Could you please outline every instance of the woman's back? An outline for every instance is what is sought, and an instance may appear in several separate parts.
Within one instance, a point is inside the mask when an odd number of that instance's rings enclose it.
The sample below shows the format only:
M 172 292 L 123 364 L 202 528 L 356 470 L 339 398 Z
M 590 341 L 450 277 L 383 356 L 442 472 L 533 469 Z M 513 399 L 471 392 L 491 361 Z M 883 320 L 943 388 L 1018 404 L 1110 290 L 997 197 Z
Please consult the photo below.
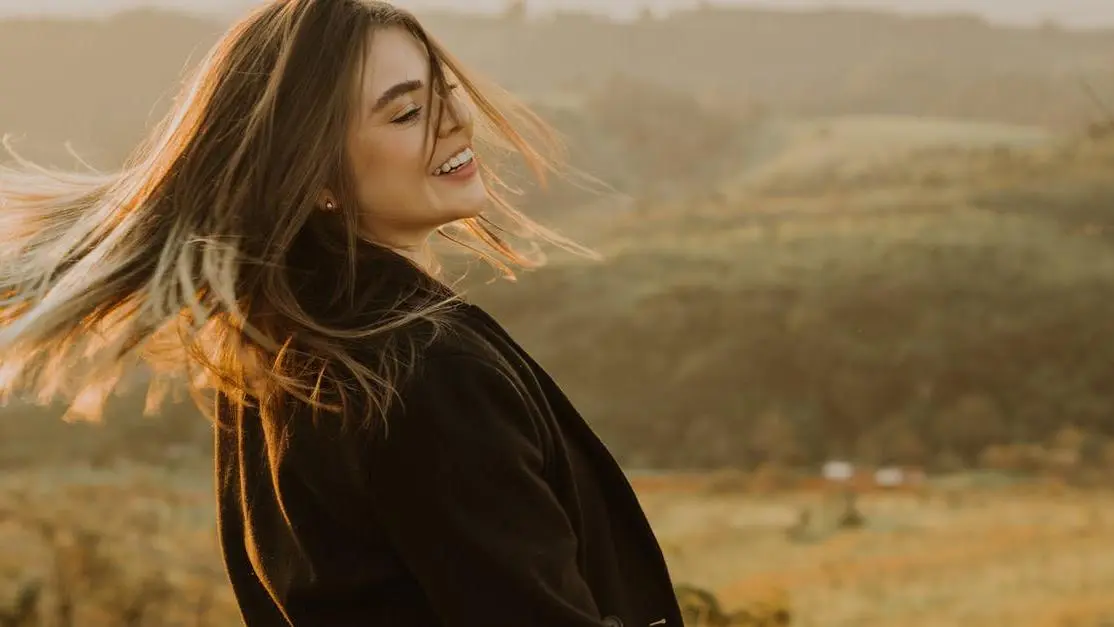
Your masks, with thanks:
M 384 431 L 347 430 L 326 418 L 315 421 L 292 405 L 290 433 L 271 435 L 249 411 L 241 418 L 226 410 L 217 436 L 220 527 L 224 557 L 248 625 L 396 625 L 442 627 L 657 625 L 682 626 L 660 549 L 630 487 L 614 460 L 548 376 L 481 309 L 462 303 L 453 319 L 457 326 L 424 351 Z M 281 456 L 269 456 L 267 450 L 277 436 L 283 439 Z
M 634 495 L 611 456 L 545 373 L 484 312 L 462 303 L 442 283 L 430 240 L 438 236 L 504 271 L 538 265 L 509 242 L 511 237 L 587 252 L 528 219 L 505 200 L 506 186 L 492 165 L 515 155 L 544 183 L 555 136 L 546 124 L 501 91 L 483 88 L 410 14 L 380 0 L 270 0 L 233 26 L 205 57 L 162 124 L 119 172 L 75 174 L 48 170 L 23 161 L 0 170 L 0 395 L 26 391 L 49 403 L 58 392 L 72 398 L 76 411 L 95 418 L 124 369 L 143 359 L 159 382 L 184 374 L 193 392 L 215 395 L 220 534 L 228 572 L 248 626 L 383 625 L 387 627 L 562 627 L 680 625 L 665 563 Z

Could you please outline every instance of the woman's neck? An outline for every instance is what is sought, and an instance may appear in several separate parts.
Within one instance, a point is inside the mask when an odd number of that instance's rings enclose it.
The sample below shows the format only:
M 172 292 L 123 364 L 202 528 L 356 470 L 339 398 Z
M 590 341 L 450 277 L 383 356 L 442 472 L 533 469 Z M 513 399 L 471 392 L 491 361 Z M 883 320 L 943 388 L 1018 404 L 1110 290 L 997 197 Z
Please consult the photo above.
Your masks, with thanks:
M 404 249 L 395 249 L 395 252 L 409 260 L 431 276 L 438 276 L 440 268 L 435 255 L 432 250 L 429 242 L 424 242 L 420 246 Z
M 410 237 L 406 238 L 396 237 L 389 239 L 383 238 L 363 237 L 368 241 L 389 250 L 410 261 L 431 276 L 436 276 L 439 272 L 440 268 L 430 242 L 432 232 L 423 237 Z

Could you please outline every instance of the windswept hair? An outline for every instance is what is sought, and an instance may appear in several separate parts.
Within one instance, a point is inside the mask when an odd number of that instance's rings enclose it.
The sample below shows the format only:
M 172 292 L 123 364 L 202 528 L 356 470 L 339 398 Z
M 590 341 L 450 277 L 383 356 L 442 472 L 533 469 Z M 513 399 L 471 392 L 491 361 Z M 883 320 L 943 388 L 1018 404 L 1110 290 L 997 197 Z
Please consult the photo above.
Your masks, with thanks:
M 0 394 L 28 396 L 46 404 L 59 396 L 70 401 L 70 417 L 97 419 L 127 370 L 144 363 L 152 373 L 147 407 L 157 409 L 165 381 L 184 381 L 204 410 L 212 390 L 242 407 L 258 404 L 264 419 L 277 419 L 279 405 L 292 397 L 325 411 L 370 419 L 385 413 L 417 348 L 391 330 L 416 321 L 441 329 L 453 297 L 403 298 L 376 315 L 361 310 L 375 284 L 372 246 L 358 238 L 352 178 L 342 147 L 354 110 L 367 40 L 384 28 L 404 28 L 429 50 L 433 97 L 444 92 L 450 75 L 476 108 L 478 151 L 494 157 L 483 162 L 493 210 L 507 220 L 470 219 L 447 227 L 440 234 L 506 272 L 541 261 L 515 249 L 500 235 L 499 221 L 532 244 L 544 241 L 584 253 L 575 244 L 527 219 L 503 197 L 512 191 L 489 166 L 507 155 L 520 157 L 541 182 L 557 171 L 561 142 L 543 121 L 494 85 L 482 84 L 427 34 L 412 15 L 385 2 L 365 0 L 277 0 L 264 5 L 233 26 L 201 62 L 164 120 L 117 172 L 67 172 L 39 167 L 10 151 L 16 162 L 0 169 Z M 303 288 L 315 269 L 325 268 L 329 316 L 317 311 Z M 324 189 L 337 190 L 341 214 L 322 212 L 316 205 Z

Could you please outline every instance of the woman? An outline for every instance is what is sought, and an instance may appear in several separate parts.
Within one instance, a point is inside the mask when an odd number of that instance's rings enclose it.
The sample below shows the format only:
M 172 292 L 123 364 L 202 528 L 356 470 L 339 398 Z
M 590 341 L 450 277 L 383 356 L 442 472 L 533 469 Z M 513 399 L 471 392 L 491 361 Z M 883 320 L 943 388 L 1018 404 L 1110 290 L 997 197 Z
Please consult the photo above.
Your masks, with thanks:
M 510 149 L 542 176 L 553 167 L 523 134 L 549 137 L 540 120 L 479 85 L 408 14 L 385 3 L 362 0 L 286 0 L 269 3 L 236 25 L 208 56 L 163 126 L 119 173 L 73 175 L 44 170 L 22 161 L 0 177 L 2 290 L 0 352 L 5 392 L 30 389 L 46 400 L 58 392 L 77 390 L 73 412 L 95 417 L 123 369 L 141 357 L 162 379 L 176 369 L 189 373 L 194 391 L 210 390 L 215 429 L 219 528 L 224 562 L 247 626 L 523 627 L 682 626 L 665 562 L 634 494 L 614 460 L 544 371 L 486 313 L 460 299 L 438 276 L 429 237 L 438 232 L 506 269 L 531 262 L 508 245 L 482 213 L 493 208 L 531 237 L 575 248 L 517 213 L 496 194 L 500 181 L 477 155 Z

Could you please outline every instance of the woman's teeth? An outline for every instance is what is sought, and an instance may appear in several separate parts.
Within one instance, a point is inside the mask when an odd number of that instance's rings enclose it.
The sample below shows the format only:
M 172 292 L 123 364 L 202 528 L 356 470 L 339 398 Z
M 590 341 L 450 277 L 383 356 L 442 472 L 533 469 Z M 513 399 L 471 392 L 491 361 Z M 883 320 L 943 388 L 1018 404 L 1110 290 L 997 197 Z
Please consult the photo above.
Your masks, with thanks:
M 474 154 L 471 148 L 467 148 L 448 160 L 435 172 L 435 175 L 442 175 L 451 173 L 472 162 Z

